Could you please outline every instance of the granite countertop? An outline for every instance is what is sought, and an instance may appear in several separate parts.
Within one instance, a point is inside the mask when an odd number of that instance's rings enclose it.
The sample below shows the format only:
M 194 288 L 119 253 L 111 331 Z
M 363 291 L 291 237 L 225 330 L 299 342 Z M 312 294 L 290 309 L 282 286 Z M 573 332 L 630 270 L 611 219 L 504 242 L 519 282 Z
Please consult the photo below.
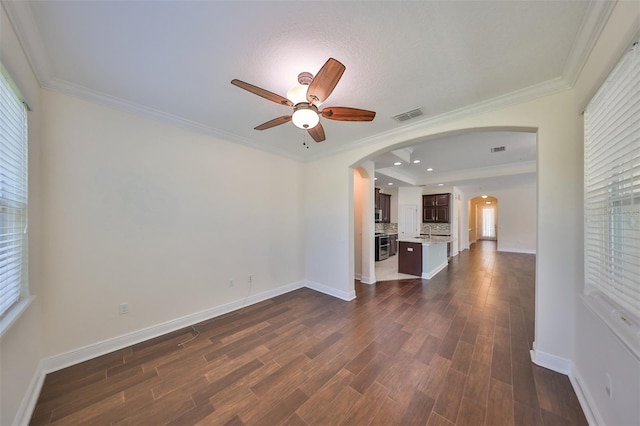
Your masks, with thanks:
M 426 236 L 427 237 L 414 237 L 402 238 L 397 241 L 401 242 L 407 242 L 427 244 L 438 244 L 451 242 L 454 240 L 449 236 L 435 236 L 430 237 Z

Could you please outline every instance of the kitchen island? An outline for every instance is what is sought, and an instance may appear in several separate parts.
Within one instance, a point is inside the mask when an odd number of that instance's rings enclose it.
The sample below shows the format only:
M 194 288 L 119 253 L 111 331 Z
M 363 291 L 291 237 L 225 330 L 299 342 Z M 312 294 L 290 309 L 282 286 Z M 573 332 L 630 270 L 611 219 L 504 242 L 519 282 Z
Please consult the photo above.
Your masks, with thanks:
M 447 252 L 447 243 L 452 242 L 451 237 L 447 236 L 433 236 L 431 237 L 423 237 L 405 238 L 399 239 L 398 262 L 398 272 L 408 274 L 419 276 L 424 279 L 430 279 L 446 267 L 448 263 Z

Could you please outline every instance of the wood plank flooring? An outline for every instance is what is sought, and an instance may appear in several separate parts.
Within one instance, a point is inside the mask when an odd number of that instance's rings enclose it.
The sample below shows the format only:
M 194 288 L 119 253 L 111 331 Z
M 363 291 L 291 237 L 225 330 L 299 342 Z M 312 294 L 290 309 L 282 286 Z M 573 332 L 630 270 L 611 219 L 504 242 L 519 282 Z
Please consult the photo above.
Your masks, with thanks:
M 380 282 L 375 287 L 356 283 L 357 299 L 348 303 L 304 288 L 184 329 L 47 375 L 30 424 L 99 425 L 244 425 L 587 425 L 586 421 L 567 377 L 533 365 L 529 357 L 534 325 L 534 281 L 535 255 L 496 253 L 494 241 L 478 243 L 451 260 L 449 267 L 430 280 L 414 279 Z

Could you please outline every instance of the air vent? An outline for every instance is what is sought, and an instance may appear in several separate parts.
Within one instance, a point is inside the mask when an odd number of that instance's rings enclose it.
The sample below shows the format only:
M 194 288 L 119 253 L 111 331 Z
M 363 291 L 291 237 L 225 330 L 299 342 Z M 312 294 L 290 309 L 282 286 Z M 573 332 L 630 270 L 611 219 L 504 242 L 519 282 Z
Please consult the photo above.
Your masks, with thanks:
M 423 114 L 422 110 L 419 108 L 394 116 L 392 117 L 397 121 L 401 122 L 406 121 L 419 116 L 422 116 Z
M 506 151 L 506 147 L 504 146 L 498 146 L 500 147 L 495 147 L 491 148 L 491 151 L 492 153 Z

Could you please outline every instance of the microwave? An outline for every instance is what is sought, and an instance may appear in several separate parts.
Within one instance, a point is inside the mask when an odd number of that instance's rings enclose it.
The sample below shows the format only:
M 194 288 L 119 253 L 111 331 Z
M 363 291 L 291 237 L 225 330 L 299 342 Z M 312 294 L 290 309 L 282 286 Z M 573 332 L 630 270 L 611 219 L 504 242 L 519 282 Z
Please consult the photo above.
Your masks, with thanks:
M 375 215 L 375 223 L 382 222 L 382 210 L 380 209 L 376 209 L 375 211 L 374 209 Z

